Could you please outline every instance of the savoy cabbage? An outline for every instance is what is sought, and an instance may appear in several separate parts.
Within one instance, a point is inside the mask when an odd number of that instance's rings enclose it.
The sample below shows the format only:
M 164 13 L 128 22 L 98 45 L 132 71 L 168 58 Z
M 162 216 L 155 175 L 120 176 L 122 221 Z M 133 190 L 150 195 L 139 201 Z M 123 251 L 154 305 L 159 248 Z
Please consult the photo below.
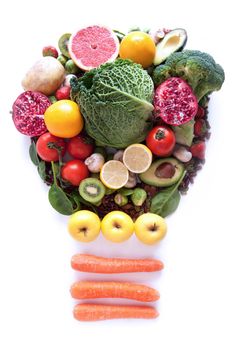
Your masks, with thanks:
M 71 98 L 79 104 L 83 116 L 85 120 L 85 128 L 88 134 L 97 141 L 98 144 L 119 148 L 123 148 L 133 143 L 138 143 L 144 140 L 148 131 L 151 127 L 151 115 L 153 110 L 152 99 L 153 101 L 154 86 L 151 78 L 146 71 L 139 65 L 127 60 L 118 59 L 112 63 L 107 63 L 86 73 L 79 79 L 75 78 L 71 80 Z

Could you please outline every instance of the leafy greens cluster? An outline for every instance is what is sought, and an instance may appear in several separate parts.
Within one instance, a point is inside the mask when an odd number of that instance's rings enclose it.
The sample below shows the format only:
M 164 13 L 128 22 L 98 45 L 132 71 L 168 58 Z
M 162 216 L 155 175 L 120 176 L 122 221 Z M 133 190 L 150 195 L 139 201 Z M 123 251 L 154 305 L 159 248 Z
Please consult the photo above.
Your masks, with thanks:
M 206 53 L 196 50 L 185 50 L 181 52 L 176 52 L 170 55 L 167 59 L 164 64 L 160 65 L 154 69 L 153 78 L 155 86 L 157 86 L 167 79 L 172 76 L 177 76 L 182 78 L 189 83 L 199 101 L 206 95 L 218 90 L 221 88 L 225 78 L 224 70 L 220 65 L 216 63 L 212 56 Z
M 71 99 L 77 102 L 80 106 L 82 114 L 85 120 L 85 127 L 88 134 L 100 145 L 104 145 L 119 148 L 124 148 L 131 144 L 143 141 L 146 137 L 147 133 L 152 126 L 151 119 L 151 115 L 153 110 L 152 99 L 153 101 L 154 86 L 152 80 L 146 71 L 139 65 L 127 60 L 118 59 L 114 62 L 105 64 L 84 74 L 84 76 L 79 79 L 72 78 L 71 83 Z

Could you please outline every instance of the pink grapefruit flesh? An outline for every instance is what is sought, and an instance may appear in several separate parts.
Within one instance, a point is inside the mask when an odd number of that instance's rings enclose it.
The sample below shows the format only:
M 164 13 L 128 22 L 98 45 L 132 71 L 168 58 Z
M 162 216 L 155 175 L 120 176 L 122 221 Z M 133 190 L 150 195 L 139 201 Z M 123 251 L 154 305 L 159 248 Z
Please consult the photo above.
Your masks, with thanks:
M 119 41 L 117 37 L 113 31 L 109 28 L 95 25 L 84 28 L 72 35 L 69 41 L 69 53 L 72 59 L 78 67 L 83 70 L 88 71 L 99 66 L 104 63 L 113 61 L 117 58 L 119 51 Z

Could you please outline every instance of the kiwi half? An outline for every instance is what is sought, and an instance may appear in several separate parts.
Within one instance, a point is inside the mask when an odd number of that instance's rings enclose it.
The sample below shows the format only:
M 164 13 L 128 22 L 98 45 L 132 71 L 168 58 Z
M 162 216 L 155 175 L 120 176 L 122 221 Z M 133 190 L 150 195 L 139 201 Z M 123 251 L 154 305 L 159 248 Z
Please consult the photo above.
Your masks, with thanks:
M 66 33 L 64 34 L 63 34 L 60 38 L 58 42 L 58 46 L 61 52 L 65 57 L 70 58 L 70 56 L 68 50 L 68 43 L 71 35 L 70 33 Z
M 101 181 L 95 178 L 87 178 L 83 180 L 82 180 L 79 186 L 79 192 L 82 198 L 89 202 L 94 204 L 99 202 L 104 197 L 105 193 L 105 188 Z

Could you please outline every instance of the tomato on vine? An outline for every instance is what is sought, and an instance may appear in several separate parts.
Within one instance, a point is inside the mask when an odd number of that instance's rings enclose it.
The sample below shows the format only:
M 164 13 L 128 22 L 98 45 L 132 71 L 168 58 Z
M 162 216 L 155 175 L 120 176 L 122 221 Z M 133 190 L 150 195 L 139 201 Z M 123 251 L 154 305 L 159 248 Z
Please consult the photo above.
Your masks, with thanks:
M 36 150 L 40 158 L 45 161 L 49 162 L 54 161 L 58 161 L 59 157 L 59 154 L 58 149 L 60 149 L 62 155 L 66 154 L 65 153 L 66 147 L 65 141 L 61 138 L 55 136 L 48 132 L 46 132 L 39 137 L 36 143 Z
M 72 138 L 68 141 L 67 149 L 69 154 L 73 157 L 77 159 L 84 160 L 90 156 L 93 152 L 94 148 L 93 143 L 89 138 L 84 136 L 79 135 Z
M 65 163 L 61 169 L 61 177 L 65 180 L 69 182 L 74 186 L 79 186 L 79 185 L 81 181 L 89 176 L 89 172 L 87 167 L 83 161 L 79 160 L 71 160 L 66 163 Z
M 174 132 L 169 128 L 165 126 L 155 126 L 149 133 L 146 139 L 146 143 L 147 147 L 151 150 L 153 154 L 163 157 L 168 156 L 171 154 L 175 145 L 175 141 L 176 141 Z

